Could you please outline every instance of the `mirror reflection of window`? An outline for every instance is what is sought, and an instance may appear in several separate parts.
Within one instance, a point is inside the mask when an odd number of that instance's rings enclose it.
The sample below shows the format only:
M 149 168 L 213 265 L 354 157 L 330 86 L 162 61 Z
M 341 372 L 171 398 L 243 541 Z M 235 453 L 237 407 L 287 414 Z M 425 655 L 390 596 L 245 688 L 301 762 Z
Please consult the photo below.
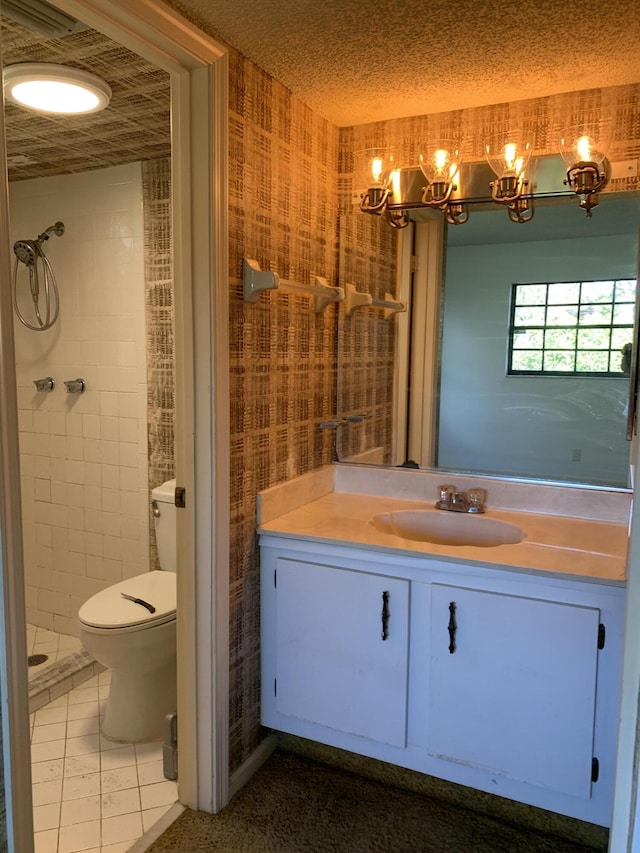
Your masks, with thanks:
M 513 284 L 511 296 L 511 315 L 509 332 L 508 375 L 617 376 L 624 372 L 621 356 L 624 347 L 633 337 L 636 291 L 636 279 Z
M 604 199 L 591 220 L 565 205 L 540 206 L 533 221 L 522 226 L 504 222 L 500 211 L 476 211 L 464 228 L 449 229 L 444 283 L 437 466 L 449 469 L 622 487 L 628 486 L 630 444 L 626 441 L 626 409 L 628 398 L 628 371 L 622 364 L 623 348 L 633 340 L 640 203 L 637 198 Z

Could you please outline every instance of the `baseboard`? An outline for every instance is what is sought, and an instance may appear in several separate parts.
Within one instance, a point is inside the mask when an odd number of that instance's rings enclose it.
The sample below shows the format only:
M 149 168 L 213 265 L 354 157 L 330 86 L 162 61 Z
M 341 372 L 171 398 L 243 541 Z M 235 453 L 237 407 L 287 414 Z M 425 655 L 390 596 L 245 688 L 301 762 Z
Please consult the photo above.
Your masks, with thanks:
M 278 742 L 278 737 L 274 734 L 269 734 L 249 756 L 238 769 L 231 773 L 229 787 L 230 799 L 243 787 L 245 786 L 276 749 Z

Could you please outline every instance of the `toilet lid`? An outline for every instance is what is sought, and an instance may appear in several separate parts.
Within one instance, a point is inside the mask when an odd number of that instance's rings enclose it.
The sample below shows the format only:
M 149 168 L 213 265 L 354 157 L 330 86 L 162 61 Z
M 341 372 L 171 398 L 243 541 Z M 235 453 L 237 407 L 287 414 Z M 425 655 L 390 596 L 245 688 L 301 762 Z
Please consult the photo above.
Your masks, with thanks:
M 175 619 L 176 607 L 176 573 L 153 570 L 113 585 L 89 598 L 80 608 L 78 614 L 80 622 L 88 626 L 101 628 L 146 627 Z M 122 597 L 121 592 L 147 602 L 156 609 L 152 614 L 146 607 Z

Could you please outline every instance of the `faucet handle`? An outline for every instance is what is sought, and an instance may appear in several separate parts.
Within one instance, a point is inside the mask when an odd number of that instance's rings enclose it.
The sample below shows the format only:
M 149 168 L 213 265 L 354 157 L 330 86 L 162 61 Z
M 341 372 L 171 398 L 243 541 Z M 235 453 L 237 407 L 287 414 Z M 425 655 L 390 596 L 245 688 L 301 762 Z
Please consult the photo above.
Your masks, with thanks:
M 452 501 L 452 498 L 455 492 L 455 487 L 452 485 L 438 485 L 438 499 L 436 503 L 436 508 L 443 509 L 448 509 Z
M 468 490 L 466 497 L 468 502 L 468 511 L 472 513 L 483 513 L 485 510 L 485 505 L 487 497 L 487 490 L 482 488 L 473 488 Z

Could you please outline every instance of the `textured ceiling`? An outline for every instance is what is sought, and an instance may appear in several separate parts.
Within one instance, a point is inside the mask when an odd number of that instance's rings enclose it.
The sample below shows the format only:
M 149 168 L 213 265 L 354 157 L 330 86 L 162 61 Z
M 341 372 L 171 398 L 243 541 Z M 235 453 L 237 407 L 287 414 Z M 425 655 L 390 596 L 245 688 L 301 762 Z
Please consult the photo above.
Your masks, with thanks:
M 46 116 L 26 111 L 8 102 L 5 107 L 6 139 L 10 181 L 81 171 L 170 155 L 170 88 L 169 75 L 91 29 L 58 38 L 47 38 L 11 21 L 2 18 L 2 64 L 7 65 L 20 61 L 57 62 L 94 72 L 108 82 L 112 89 L 112 98 L 108 110 L 86 116 Z
M 640 82 L 640 4 L 635 0 L 611 0 L 606 4 L 580 0 L 580 14 L 557 0 L 522 0 L 512 21 L 503 16 L 510 7 L 502 0 L 409 0 L 393 5 L 385 0 L 207 0 L 168 0 L 168 4 L 201 28 L 241 51 L 316 111 L 339 126 L 459 109 L 589 88 Z M 11 180 L 169 155 L 169 76 L 92 30 L 53 40 L 35 34 L 17 24 L 2 20 L 3 64 L 24 60 L 62 62 L 99 73 L 110 83 L 114 94 L 109 110 L 84 118 L 42 118 L 8 104 L 5 111 Z
M 495 0 L 412 0 L 394 4 L 387 0 L 171 0 L 167 3 L 202 28 L 232 45 L 287 87 L 313 109 L 341 127 L 380 120 L 445 111 L 640 81 L 640 4 L 635 0 L 584 0 L 572 5 L 554 0 L 522 0 L 518 4 Z

